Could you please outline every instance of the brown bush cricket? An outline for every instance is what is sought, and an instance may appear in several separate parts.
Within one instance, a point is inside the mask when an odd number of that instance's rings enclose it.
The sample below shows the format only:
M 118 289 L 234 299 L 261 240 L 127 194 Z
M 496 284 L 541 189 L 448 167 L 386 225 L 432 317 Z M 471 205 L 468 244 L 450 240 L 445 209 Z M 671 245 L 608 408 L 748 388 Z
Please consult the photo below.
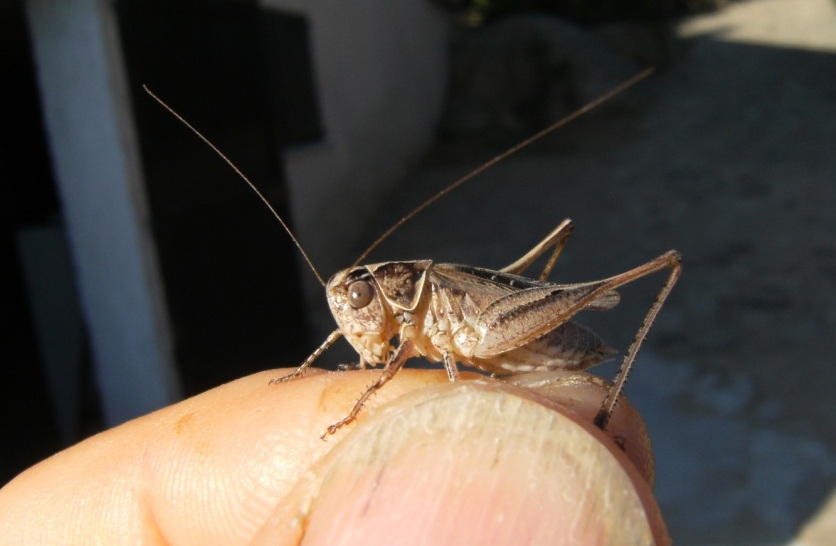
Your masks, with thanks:
M 202 139 L 246 181 L 287 230 L 326 291 L 327 300 L 338 327 L 291 375 L 271 381 L 280 382 L 299 377 L 334 341 L 344 336 L 361 357 L 355 368 L 383 365 L 382 376 L 363 393 L 347 417 L 329 426 L 323 437 L 354 421 L 367 400 L 402 368 L 407 359 L 418 356 L 443 364 L 451 381 L 459 379 L 458 364 L 474 367 L 497 376 L 541 370 L 581 370 L 606 361 L 613 352 L 594 332 L 570 319 L 581 310 L 610 310 L 620 301 L 616 288 L 653 273 L 669 268 L 669 275 L 646 315 L 595 418 L 595 425 L 605 430 L 642 343 L 682 271 L 679 252 L 671 250 L 631 270 L 601 280 L 571 284 L 557 284 L 546 281 L 574 226 L 568 218 L 519 259 L 498 271 L 464 265 L 432 263 L 431 259 L 358 265 L 375 248 L 404 223 L 438 199 L 495 164 L 606 101 L 650 74 L 647 70 L 514 147 L 497 156 L 427 200 L 384 233 L 349 268 L 340 270 L 326 284 L 284 221 L 257 188 L 213 144 L 146 88 L 147 92 Z M 552 254 L 537 280 L 520 276 L 536 260 L 550 250 Z

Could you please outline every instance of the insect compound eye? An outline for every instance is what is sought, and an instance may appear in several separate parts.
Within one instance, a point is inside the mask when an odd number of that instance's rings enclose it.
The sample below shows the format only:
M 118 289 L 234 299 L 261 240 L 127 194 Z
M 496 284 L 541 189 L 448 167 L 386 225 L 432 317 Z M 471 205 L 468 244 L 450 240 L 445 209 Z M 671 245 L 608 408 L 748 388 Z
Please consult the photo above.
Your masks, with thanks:
M 363 308 L 369 304 L 373 297 L 373 288 L 369 282 L 364 280 L 358 280 L 351 283 L 348 288 L 348 298 L 349 304 L 352 308 L 357 309 Z

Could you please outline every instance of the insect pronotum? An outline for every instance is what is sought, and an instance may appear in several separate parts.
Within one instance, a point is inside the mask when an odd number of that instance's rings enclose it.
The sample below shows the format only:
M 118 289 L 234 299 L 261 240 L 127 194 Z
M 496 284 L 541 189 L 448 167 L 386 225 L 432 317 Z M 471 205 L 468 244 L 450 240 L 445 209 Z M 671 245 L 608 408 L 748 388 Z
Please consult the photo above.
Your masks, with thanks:
M 595 333 L 570 319 L 581 310 L 609 310 L 619 303 L 618 288 L 646 275 L 668 269 L 669 275 L 646 314 L 593 421 L 604 430 L 616 406 L 643 340 L 681 273 L 680 255 L 674 249 L 630 270 L 604 279 L 584 283 L 557 284 L 546 281 L 574 226 L 568 218 L 519 259 L 498 271 L 465 265 L 435 263 L 430 260 L 401 261 L 359 265 L 371 251 L 407 221 L 434 202 L 487 169 L 627 89 L 650 74 L 649 69 L 599 97 L 577 111 L 500 154 L 431 197 L 382 234 L 351 266 L 338 272 L 326 283 L 286 223 L 252 182 L 204 136 L 145 87 L 145 91 L 212 148 L 256 193 L 286 230 L 325 289 L 327 300 L 338 326 L 292 374 L 270 382 L 282 382 L 301 376 L 339 337 L 345 337 L 359 355 L 359 362 L 351 368 L 384 365 L 379 379 L 365 390 L 347 416 L 328 427 L 323 437 L 354 421 L 368 399 L 399 371 L 409 357 L 420 356 L 443 364 L 451 381 L 459 379 L 458 364 L 474 367 L 496 376 L 543 370 L 582 370 L 610 359 L 613 352 Z M 551 256 L 537 279 L 520 276 L 533 262 L 550 250 Z

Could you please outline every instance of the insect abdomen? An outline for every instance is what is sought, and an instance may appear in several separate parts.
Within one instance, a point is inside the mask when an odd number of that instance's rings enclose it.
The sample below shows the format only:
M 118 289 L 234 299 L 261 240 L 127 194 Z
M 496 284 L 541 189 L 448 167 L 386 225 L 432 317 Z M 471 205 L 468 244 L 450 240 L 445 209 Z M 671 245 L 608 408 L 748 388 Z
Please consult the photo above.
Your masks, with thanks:
M 598 335 L 582 325 L 572 321 L 568 321 L 545 335 L 523 346 L 485 361 L 490 368 L 486 370 L 501 375 L 538 371 L 563 370 L 582 370 L 610 360 L 617 351 L 608 346 Z

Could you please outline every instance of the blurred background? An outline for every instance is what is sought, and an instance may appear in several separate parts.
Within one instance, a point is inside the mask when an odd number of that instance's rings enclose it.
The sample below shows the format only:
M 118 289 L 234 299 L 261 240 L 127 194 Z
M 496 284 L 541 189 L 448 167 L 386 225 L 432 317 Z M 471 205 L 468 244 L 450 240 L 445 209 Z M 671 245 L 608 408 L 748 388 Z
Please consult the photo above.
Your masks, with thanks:
M 825 501 L 836 483 L 836 412 L 832 392 L 836 323 L 836 11 L 833 0 L 482 1 L 370 0 L 340 3 L 293 0 L 70 0 L 1 1 L 0 175 L 3 190 L 4 336 L 0 382 L 1 483 L 43 457 L 98 431 L 259 369 L 296 365 L 334 328 L 320 286 L 283 230 L 249 188 L 204 144 L 142 92 L 145 83 L 211 139 L 253 180 L 294 229 L 322 277 L 348 265 L 384 230 L 427 198 L 489 158 L 651 65 L 655 75 L 581 119 L 488 171 L 420 214 L 374 251 L 369 261 L 424 258 L 498 268 L 515 260 L 567 216 L 577 228 L 552 277 L 559 282 L 587 281 L 624 271 L 675 247 L 684 254 L 684 272 L 638 358 L 626 393 L 647 420 L 657 457 L 657 494 L 676 544 L 785 544 Z M 664 278 L 660 274 L 625 287 L 617 310 L 580 317 L 616 348 L 625 350 Z M 347 346 L 328 352 L 321 365 L 355 360 Z M 615 363 L 595 371 L 611 378 Z

